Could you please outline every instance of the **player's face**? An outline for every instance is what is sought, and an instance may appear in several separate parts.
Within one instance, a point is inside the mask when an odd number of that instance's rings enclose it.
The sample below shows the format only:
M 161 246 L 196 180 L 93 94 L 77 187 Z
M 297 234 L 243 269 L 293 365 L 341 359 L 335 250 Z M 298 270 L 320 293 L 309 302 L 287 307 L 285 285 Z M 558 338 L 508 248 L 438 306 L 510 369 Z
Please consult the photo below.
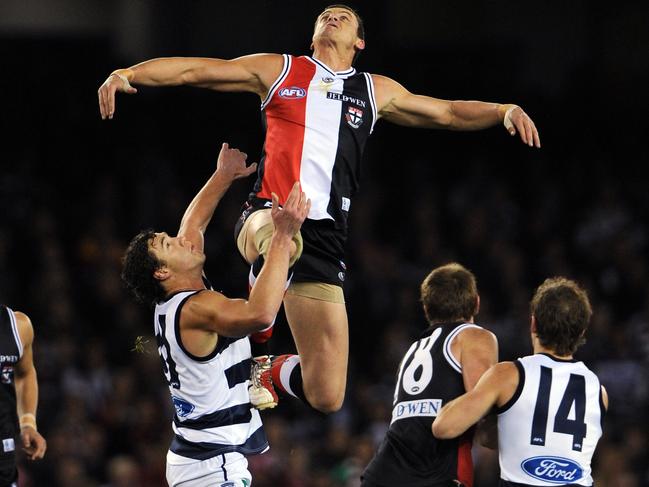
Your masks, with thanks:
M 156 258 L 164 262 L 167 267 L 172 270 L 182 271 L 191 269 L 203 263 L 205 259 L 204 253 L 199 250 L 195 249 L 195 247 L 189 240 L 182 236 L 175 237 L 171 237 L 165 232 L 155 233 L 153 238 L 149 244 L 149 248 Z
M 343 8 L 334 8 L 326 10 L 317 18 L 313 36 L 313 41 L 320 39 L 328 39 L 345 42 L 350 45 L 354 45 L 358 42 L 362 42 L 358 37 L 358 22 L 356 17 L 353 12 Z

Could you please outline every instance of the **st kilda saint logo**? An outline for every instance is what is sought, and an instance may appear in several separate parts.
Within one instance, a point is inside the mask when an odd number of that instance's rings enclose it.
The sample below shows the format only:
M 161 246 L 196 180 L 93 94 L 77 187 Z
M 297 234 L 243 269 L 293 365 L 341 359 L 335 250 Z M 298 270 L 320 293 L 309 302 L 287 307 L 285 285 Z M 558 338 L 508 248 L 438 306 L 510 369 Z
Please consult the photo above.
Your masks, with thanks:
M 348 124 L 352 127 L 356 129 L 360 127 L 363 122 L 362 115 L 363 117 L 363 110 L 352 106 L 348 106 L 346 115 L 345 113 L 345 118 Z

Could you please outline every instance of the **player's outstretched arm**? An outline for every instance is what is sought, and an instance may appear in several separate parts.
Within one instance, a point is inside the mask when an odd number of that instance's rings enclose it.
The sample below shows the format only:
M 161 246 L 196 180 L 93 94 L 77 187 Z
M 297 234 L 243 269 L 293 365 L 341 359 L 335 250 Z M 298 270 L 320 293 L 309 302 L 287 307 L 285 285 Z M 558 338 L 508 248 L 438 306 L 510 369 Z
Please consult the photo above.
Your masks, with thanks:
M 127 68 L 114 70 L 100 87 L 98 91 L 99 108 L 102 119 L 112 119 L 115 112 L 115 97 L 117 92 L 133 94 L 138 91 L 131 85 L 161 86 L 192 85 L 221 91 L 244 92 L 253 92 L 264 98 L 273 82 L 279 75 L 283 66 L 283 57 L 277 54 L 256 54 L 229 60 L 210 58 L 176 57 L 152 59 Z
M 218 157 L 216 170 L 193 199 L 186 210 L 181 221 L 178 236 L 184 236 L 193 243 L 195 247 L 202 252 L 204 248 L 204 234 L 216 207 L 234 180 L 246 177 L 255 172 L 257 166 L 256 162 L 246 167 L 247 154 L 242 152 L 235 148 L 230 148 L 227 143 L 223 143 Z
M 492 103 L 477 101 L 449 101 L 411 93 L 397 82 L 384 76 L 372 75 L 375 87 L 378 109 L 380 116 L 396 124 L 415 127 L 432 128 L 441 128 L 453 130 L 480 130 L 502 123 L 513 137 L 517 132 L 522 142 L 530 146 L 541 147 L 538 131 L 530 117 L 518 105 Z
M 460 435 L 486 415 L 495 405 L 502 405 L 512 396 L 518 381 L 518 372 L 515 365 L 511 362 L 502 362 L 491 367 L 480 379 L 473 389 L 445 405 L 438 414 L 433 423 L 432 430 L 435 437 L 439 439 L 445 439 L 454 438 Z
M 273 194 L 273 205 L 271 212 L 274 225 L 274 230 L 270 246 L 262 269 L 252 289 L 248 300 L 238 299 L 229 299 L 218 293 L 211 291 L 203 291 L 190 298 L 183 308 L 182 320 L 185 326 L 205 329 L 223 336 L 240 337 L 263 329 L 271 325 L 282 303 L 294 236 L 298 232 L 310 209 L 310 202 L 300 188 L 296 182 L 284 205 L 280 208 L 277 196 Z
M 33 361 L 33 354 L 32 347 L 34 334 L 32 325 L 28 316 L 20 312 L 16 312 L 17 325 L 23 346 L 23 355 L 16 365 L 15 370 L 15 377 L 17 408 L 21 432 L 21 441 L 23 450 L 31 461 L 43 458 L 46 450 L 46 441 L 37 430 L 36 419 L 36 413 L 38 401 L 38 388 L 36 371 Z

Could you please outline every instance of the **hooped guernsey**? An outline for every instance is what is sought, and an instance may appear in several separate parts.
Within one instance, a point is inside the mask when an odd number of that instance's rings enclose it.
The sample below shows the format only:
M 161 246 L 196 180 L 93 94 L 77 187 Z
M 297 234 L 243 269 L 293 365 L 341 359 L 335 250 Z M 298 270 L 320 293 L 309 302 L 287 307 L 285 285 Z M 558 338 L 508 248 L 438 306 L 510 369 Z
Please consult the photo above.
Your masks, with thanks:
M 251 404 L 248 391 L 251 361 L 250 343 L 247 337 L 235 338 L 220 336 L 214 351 L 205 357 L 197 357 L 190 353 L 183 344 L 180 331 L 180 316 L 182 308 L 188 299 L 201 291 L 194 290 L 175 293 L 156 305 L 154 315 L 154 328 L 163 370 L 175 410 L 172 426 L 174 434 L 167 458 L 168 463 L 179 464 L 200 460 L 204 460 L 228 453 L 237 452 L 246 456 L 265 452 L 269 447 L 259 413 Z
M 312 220 L 332 220 L 336 229 L 345 231 L 352 198 L 358 190 L 363 149 L 377 119 L 377 111 L 371 74 L 358 72 L 353 68 L 339 72 L 334 71 L 318 60 L 307 56 L 297 57 L 283 54 L 284 64 L 281 74 L 274 82 L 261 106 L 263 123 L 266 133 L 265 141 L 258 171 L 258 178 L 248 201 L 255 206 L 262 206 L 271 200 L 271 192 L 277 193 L 281 202 L 285 201 L 295 181 L 300 181 L 303 190 L 311 200 L 312 205 L 308 218 Z
M 572 359 L 566 360 L 540 353 L 515 360 L 519 375 L 519 384 L 512 398 L 498 410 L 499 457 L 501 476 L 500 485 L 504 487 L 553 486 L 593 486 L 591 462 L 596 446 L 602 434 L 602 421 L 605 414 L 601 385 L 597 376 L 581 362 Z

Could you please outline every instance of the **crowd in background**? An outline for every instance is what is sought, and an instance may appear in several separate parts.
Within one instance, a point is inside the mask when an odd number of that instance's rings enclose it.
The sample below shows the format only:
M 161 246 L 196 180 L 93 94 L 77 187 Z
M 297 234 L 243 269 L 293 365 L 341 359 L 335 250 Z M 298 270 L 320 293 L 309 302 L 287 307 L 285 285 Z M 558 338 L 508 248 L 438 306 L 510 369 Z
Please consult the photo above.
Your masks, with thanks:
M 419 301 L 419 285 L 431 268 L 454 260 L 475 272 L 481 296 L 481 311 L 475 320 L 498 335 L 501 361 L 530 354 L 528 303 L 536 286 L 549 276 L 562 275 L 578 280 L 588 291 L 595 310 L 586 343 L 576 355 L 597 373 L 610 394 L 610 408 L 594 463 L 597 487 L 637 487 L 649 485 L 649 194 L 628 143 L 633 136 L 631 124 L 598 130 L 583 113 L 566 118 L 566 101 L 578 93 L 573 84 L 553 106 L 544 99 L 527 98 L 523 89 L 505 101 L 520 101 L 537 122 L 544 147 L 536 152 L 509 138 L 503 128 L 472 134 L 408 131 L 380 123 L 368 144 L 361 193 L 352 203 L 345 289 L 350 325 L 350 361 L 346 399 L 341 411 L 328 417 L 317 414 L 291 399 L 282 399 L 278 408 L 262 413 L 272 450 L 249 460 L 256 487 L 350 487 L 358 485 L 360 472 L 370 460 L 389 423 L 396 368 L 403 353 L 426 325 Z M 66 86 L 50 97 L 41 80 L 64 76 L 53 58 L 78 55 L 79 44 L 63 42 L 19 73 L 9 72 L 0 85 L 4 94 L 15 88 L 4 109 L 13 116 L 1 129 L 29 131 L 34 143 L 8 143 L 0 183 L 0 300 L 32 317 L 36 335 L 34 346 L 40 389 L 39 428 L 48 441 L 48 453 L 41 463 L 20 462 L 21 487 L 150 487 L 164 485 L 165 456 L 171 437 L 172 407 L 152 335 L 152 312 L 133 303 L 120 282 L 120 259 L 130 238 L 146 226 L 175 233 L 185 207 L 213 169 L 221 141 L 249 152 L 251 161 L 256 161 L 261 142 L 256 99 L 177 90 L 122 99 L 114 122 L 99 122 L 94 91 L 106 74 L 104 66 L 88 66 L 84 78 L 66 76 Z M 247 269 L 234 249 L 233 226 L 253 179 L 237 182 L 218 208 L 206 237 L 207 272 L 215 288 L 230 296 L 246 296 Z M 476 487 L 496 486 L 498 476 L 497 455 L 485 449 L 475 448 Z M 294 347 L 284 318 L 280 315 L 270 348 L 278 354 Z M 26 43 L 20 53 L 41 53 L 44 46 Z M 84 45 L 92 55 L 106 52 L 103 46 Z M 605 136 L 617 141 L 606 150 Z M 578 86 L 589 92 L 585 77 Z M 458 92 L 480 98 L 469 89 Z M 145 350 L 135 351 L 138 339 Z
M 586 344 L 576 355 L 594 369 L 610 393 L 611 410 L 605 421 L 605 434 L 595 458 L 595 478 L 599 486 L 641 486 L 649 483 L 648 430 L 649 302 L 647 195 L 631 192 L 612 181 L 602 184 L 589 199 L 573 199 L 568 188 L 580 182 L 570 176 L 560 182 L 542 168 L 536 168 L 527 188 L 516 188 L 488 173 L 488 160 L 477 160 L 460 180 L 435 176 L 435 170 L 425 158 L 411 161 L 411 182 L 425 174 L 425 184 L 411 186 L 406 177 L 398 205 L 378 172 L 367 183 L 352 212 L 346 290 L 351 332 L 350 372 L 345 404 L 341 412 L 325 418 L 286 398 L 277 409 L 263 414 L 271 446 L 270 452 L 250 460 L 256 486 L 354 486 L 389 424 L 395 372 L 401 356 L 425 325 L 417 287 L 433 266 L 459 260 L 476 274 L 482 299 L 477 322 L 498 334 L 501 359 L 510 359 L 530 353 L 528 306 L 533 290 L 546 276 L 563 275 L 576 279 L 588 289 L 595 310 Z M 21 466 L 22 486 L 59 485 L 69 487 L 163 485 L 165 454 L 170 440 L 172 408 L 153 341 L 151 313 L 133 304 L 119 281 L 120 259 L 129 238 L 121 223 L 151 212 L 162 213 L 154 220 L 169 223 L 165 230 L 173 231 L 191 195 L 170 184 L 182 166 L 164 160 L 156 166 L 160 174 L 137 182 L 137 193 L 124 196 L 133 203 L 131 215 L 121 209 L 120 174 L 99 177 L 87 206 L 91 217 L 75 223 L 45 199 L 28 192 L 21 174 L 6 174 L 2 190 L 5 213 L 0 234 L 1 296 L 32 316 L 36 332 L 35 357 L 40 387 L 39 425 L 50 446 L 44 462 Z M 207 273 L 215 287 L 231 295 L 245 296 L 246 268 L 233 249 L 232 226 L 248 182 L 240 182 L 217 211 L 207 235 Z M 497 467 L 495 454 L 476 448 L 477 486 L 495 485 Z M 281 353 L 293 347 L 285 321 L 281 316 L 270 348 Z M 137 336 L 143 337 L 144 352 L 135 351 Z

